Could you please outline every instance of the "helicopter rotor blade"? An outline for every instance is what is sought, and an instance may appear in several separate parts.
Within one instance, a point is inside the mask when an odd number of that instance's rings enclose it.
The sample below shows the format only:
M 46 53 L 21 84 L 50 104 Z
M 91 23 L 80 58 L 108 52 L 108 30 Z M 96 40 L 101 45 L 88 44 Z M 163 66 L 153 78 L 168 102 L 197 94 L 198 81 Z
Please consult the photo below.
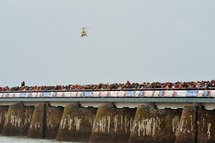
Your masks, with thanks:
M 92 26 L 91 27 L 87 27 L 84 29 L 94 28 L 96 26 Z

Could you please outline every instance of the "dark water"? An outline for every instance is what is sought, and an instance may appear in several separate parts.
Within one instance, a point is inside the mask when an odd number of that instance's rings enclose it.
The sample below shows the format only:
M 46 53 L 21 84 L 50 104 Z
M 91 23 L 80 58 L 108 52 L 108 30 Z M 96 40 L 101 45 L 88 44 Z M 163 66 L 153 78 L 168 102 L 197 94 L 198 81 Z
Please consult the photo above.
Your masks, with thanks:
M 82 143 L 80 142 L 71 142 L 59 141 L 47 139 L 34 139 L 23 137 L 14 137 L 0 136 L 0 143 Z

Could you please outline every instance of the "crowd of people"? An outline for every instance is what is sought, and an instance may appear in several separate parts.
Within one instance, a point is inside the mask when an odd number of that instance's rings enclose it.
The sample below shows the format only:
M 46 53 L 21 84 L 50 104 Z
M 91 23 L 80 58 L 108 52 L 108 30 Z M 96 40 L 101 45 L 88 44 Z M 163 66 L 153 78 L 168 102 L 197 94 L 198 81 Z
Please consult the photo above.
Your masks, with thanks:
M 149 90 L 158 89 L 204 89 L 215 88 L 215 80 L 213 80 L 209 81 L 185 82 L 173 82 L 175 83 L 169 82 L 155 82 L 149 83 L 151 82 L 136 83 L 132 83 L 128 81 L 125 83 L 120 83 L 108 84 L 110 83 L 102 84 L 104 83 L 96 84 L 81 85 L 79 84 L 72 85 L 68 85 L 44 86 L 26 86 L 24 80 L 21 84 L 21 86 L 13 87 L 7 87 L 9 86 L 4 87 L 0 87 L 0 92 L 5 91 L 64 91 L 83 90 L 129 90 L 138 90 L 151 89 Z

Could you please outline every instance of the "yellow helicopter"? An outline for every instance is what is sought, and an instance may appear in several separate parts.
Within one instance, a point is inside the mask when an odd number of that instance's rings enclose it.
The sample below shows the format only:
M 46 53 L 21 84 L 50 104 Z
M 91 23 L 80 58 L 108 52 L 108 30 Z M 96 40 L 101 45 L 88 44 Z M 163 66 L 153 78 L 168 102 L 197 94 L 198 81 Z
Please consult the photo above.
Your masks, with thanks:
M 85 29 L 92 28 L 94 27 L 88 27 L 84 28 L 85 27 L 82 28 L 81 37 L 86 36 L 87 38 L 88 34 L 87 36 L 86 31 Z

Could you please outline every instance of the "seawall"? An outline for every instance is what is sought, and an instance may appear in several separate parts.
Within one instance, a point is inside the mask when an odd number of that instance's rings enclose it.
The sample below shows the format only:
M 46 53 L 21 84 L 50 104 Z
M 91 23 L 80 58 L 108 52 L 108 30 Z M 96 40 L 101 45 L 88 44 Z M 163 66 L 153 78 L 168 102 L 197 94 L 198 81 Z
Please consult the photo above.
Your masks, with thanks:
M 43 92 L 21 93 L 5 93 L 0 96 L 0 132 L 2 136 L 25 136 L 29 138 L 38 138 L 55 139 L 61 141 L 100 143 L 158 143 L 210 143 L 215 142 L 215 97 L 215 91 L 211 90 L 209 91 L 123 91 L 116 91 L 72 92 Z
M 208 143 L 215 142 L 215 110 L 206 110 L 204 106 L 199 104 L 190 104 L 178 109 L 172 109 L 168 108 L 164 109 L 159 109 L 155 104 L 149 103 L 140 104 L 137 108 L 117 108 L 115 103 L 101 103 L 98 108 L 90 107 L 85 107 L 78 103 L 73 103 L 65 105 L 65 107 L 56 107 L 52 106 L 48 103 L 40 103 L 33 106 L 26 106 L 21 103 L 7 106 L 0 106 L 0 127 L 1 135 L 6 136 L 26 136 L 30 138 L 43 138 L 56 139 L 60 141 L 76 141 L 98 143 L 141 143 L 139 142 L 150 143 L 156 142 L 163 143 Z

